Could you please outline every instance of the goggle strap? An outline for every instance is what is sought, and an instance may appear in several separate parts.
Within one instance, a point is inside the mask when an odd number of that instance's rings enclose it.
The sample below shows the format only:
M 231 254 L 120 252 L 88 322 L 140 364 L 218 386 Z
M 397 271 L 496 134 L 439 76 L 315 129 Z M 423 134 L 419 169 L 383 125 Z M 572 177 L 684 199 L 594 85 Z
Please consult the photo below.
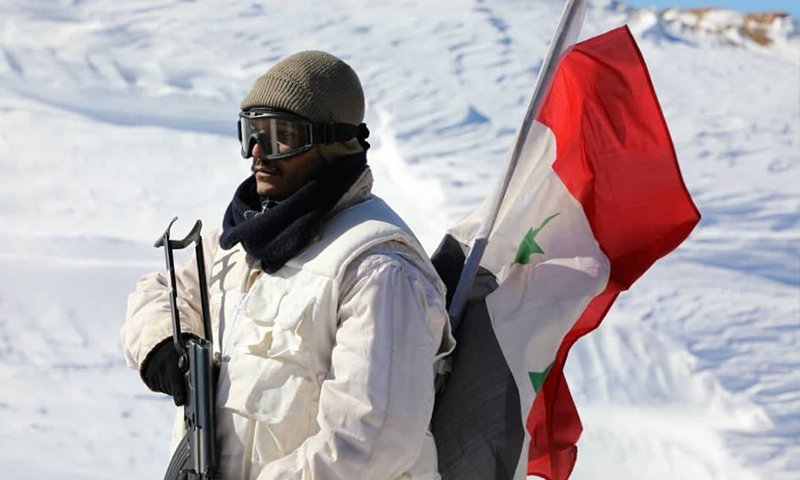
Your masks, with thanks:
M 337 123 L 332 123 L 328 124 L 312 124 L 310 127 L 310 140 L 312 144 L 325 144 L 349 140 L 355 138 L 362 140 L 366 139 L 369 135 L 369 131 L 364 123 L 357 126 L 349 124 Z
M 365 123 L 361 123 L 358 127 L 358 132 L 357 139 L 364 151 L 368 150 L 370 148 L 370 144 L 366 140 L 369 136 L 370 132 Z

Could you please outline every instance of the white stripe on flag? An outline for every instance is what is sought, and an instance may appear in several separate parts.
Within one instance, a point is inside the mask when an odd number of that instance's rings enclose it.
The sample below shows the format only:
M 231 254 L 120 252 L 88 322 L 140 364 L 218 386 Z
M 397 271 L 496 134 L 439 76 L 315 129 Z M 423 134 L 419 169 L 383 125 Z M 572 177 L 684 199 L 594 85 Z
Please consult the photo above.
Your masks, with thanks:
M 595 239 L 582 207 L 551 168 L 556 156 L 556 140 L 551 130 L 539 122 L 534 123 L 516 169 L 511 180 L 481 263 L 497 277 L 499 287 L 485 298 L 495 334 L 514 378 L 520 395 L 520 422 L 524 425 L 536 395 L 529 372 L 543 372 L 554 360 L 561 341 L 592 299 L 606 288 L 611 265 Z M 534 238 L 541 251 L 530 254 L 529 264 L 514 263 L 520 245 L 528 232 L 540 227 Z M 489 206 L 485 203 L 451 233 L 460 241 L 483 217 Z M 523 467 L 514 478 L 525 478 L 530 435 L 525 430 L 526 440 L 521 453 Z
M 536 394 L 529 372 L 543 373 L 553 362 L 562 340 L 593 298 L 605 289 L 610 273 L 610 262 L 595 239 L 582 207 L 570 193 L 551 167 L 555 159 L 555 138 L 549 129 L 537 122 L 532 129 L 531 140 L 522 154 L 496 226 L 497 237 L 505 244 L 507 235 L 520 241 L 526 233 L 519 230 L 538 227 L 546 219 L 557 213 L 534 237 L 543 253 L 532 255 L 528 265 L 506 263 L 497 276 L 500 287 L 485 298 L 495 334 L 514 378 L 520 397 L 520 422 L 525 424 Z M 525 440 L 516 477 L 522 478 L 526 476 L 530 435 L 525 428 Z M 491 238 L 487 250 L 495 246 Z

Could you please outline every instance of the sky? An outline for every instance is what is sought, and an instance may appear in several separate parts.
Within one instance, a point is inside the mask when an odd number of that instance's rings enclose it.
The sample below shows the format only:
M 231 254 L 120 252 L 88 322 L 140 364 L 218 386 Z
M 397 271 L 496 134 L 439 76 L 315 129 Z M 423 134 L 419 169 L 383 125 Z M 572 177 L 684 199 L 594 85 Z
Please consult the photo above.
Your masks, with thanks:
M 757 2 L 752 0 L 624 0 L 624 2 L 637 7 L 651 6 L 655 6 L 659 8 L 664 8 L 673 6 L 689 8 L 694 7 L 705 7 L 712 6 L 729 8 L 742 11 L 786 11 L 795 16 L 800 15 L 800 1 L 796 0 L 761 0 Z

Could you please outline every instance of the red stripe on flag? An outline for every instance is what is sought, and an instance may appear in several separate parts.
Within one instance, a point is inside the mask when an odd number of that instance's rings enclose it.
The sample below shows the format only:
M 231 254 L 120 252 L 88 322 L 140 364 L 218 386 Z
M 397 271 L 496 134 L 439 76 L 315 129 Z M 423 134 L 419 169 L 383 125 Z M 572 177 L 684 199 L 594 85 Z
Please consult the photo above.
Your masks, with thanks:
M 572 195 L 581 203 L 594 235 L 611 264 L 609 283 L 604 292 L 594 298 L 560 345 L 555 362 L 529 413 L 526 426 L 532 437 L 529 454 L 528 473 L 551 479 L 566 479 L 571 472 L 576 458 L 576 446 L 582 427 L 563 373 L 563 368 L 569 350 L 576 340 L 597 327 L 620 292 L 630 287 L 654 262 L 674 249 L 688 236 L 700 218 L 681 177 L 670 136 L 642 56 L 627 27 L 622 27 L 576 45 L 563 57 L 538 119 L 552 130 L 556 138 L 557 154 L 553 167 Z

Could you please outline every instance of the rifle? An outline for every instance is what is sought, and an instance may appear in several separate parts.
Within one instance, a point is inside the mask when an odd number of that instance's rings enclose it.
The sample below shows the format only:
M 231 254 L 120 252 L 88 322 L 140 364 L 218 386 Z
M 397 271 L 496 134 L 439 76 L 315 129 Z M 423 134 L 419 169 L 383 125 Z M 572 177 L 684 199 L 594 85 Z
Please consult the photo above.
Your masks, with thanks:
M 201 234 L 202 223 L 198 219 L 188 235 L 183 240 L 170 240 L 170 229 L 178 217 L 174 217 L 164 233 L 155 243 L 156 248 L 164 247 L 170 290 L 170 302 L 173 326 L 173 344 L 179 355 L 178 365 L 186 379 L 187 402 L 184 408 L 184 418 L 186 433 L 176 449 L 165 474 L 165 480 L 209 480 L 218 478 L 218 453 L 216 445 L 215 424 L 215 413 L 216 379 L 220 360 L 213 355 L 213 341 L 208 302 L 208 294 Z M 187 248 L 191 243 L 195 243 L 195 254 L 197 263 L 203 325 L 205 338 L 192 338 L 185 341 L 181 336 L 180 316 L 177 306 L 177 295 L 173 251 Z

